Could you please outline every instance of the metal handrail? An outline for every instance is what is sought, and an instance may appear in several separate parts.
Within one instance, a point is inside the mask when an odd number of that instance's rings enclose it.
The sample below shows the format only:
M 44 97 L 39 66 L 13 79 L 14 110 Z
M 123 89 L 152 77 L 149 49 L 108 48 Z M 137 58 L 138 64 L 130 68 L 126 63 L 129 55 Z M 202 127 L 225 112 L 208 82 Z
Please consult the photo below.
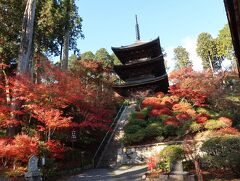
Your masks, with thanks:
M 96 159 L 99 153 L 100 155 L 104 149 L 103 149 L 105 145 L 104 143 L 106 142 L 108 137 L 110 133 L 110 130 L 108 130 L 99 146 L 93 157 L 92 162 L 94 168 L 96 165 Z M 121 106 L 118 112 L 111 125 L 110 124 L 110 128 L 112 128 L 113 128 L 117 121 L 120 117 L 119 117 L 123 111 L 125 107 L 125 105 L 121 105 Z M 112 138 L 111 135 L 110 138 Z M 114 129 L 110 129 L 112 130 Z

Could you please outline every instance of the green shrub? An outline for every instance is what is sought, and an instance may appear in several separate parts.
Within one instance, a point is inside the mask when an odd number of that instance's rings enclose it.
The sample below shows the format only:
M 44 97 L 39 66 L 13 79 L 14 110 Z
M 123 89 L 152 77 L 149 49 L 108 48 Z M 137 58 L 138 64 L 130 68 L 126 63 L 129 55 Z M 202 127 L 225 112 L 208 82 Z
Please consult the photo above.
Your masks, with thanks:
M 145 128 L 147 126 L 147 122 L 145 120 L 139 119 L 135 119 L 130 121 L 125 125 L 137 125 L 143 128 Z
M 163 134 L 163 128 L 161 124 L 159 123 L 152 123 L 148 125 L 145 129 L 145 133 L 146 137 L 150 138 L 158 136 L 162 136 Z
M 211 130 L 223 128 L 227 126 L 226 124 L 221 121 L 216 120 L 212 119 L 211 119 L 206 122 L 204 127 L 209 130 Z
M 125 130 L 123 131 L 127 134 L 131 134 L 135 133 L 139 130 L 142 129 L 141 126 L 132 124 L 126 124 L 123 129 Z
M 167 115 L 161 115 L 159 116 L 160 120 L 164 120 L 163 121 L 169 118 L 171 118 L 171 116 Z
M 159 117 L 150 117 L 148 120 L 149 125 L 151 123 L 156 123 L 156 122 L 161 124 L 162 126 L 163 124 L 163 120 Z
M 138 130 L 136 133 L 130 134 L 126 134 L 125 133 L 124 138 L 123 140 L 125 144 L 129 144 L 130 145 L 132 144 L 141 142 L 145 137 L 145 131 L 142 129 Z
M 148 115 L 152 108 L 153 107 L 149 106 L 144 108 L 139 112 L 142 112 L 146 118 L 147 114 Z
M 171 163 L 175 162 L 175 161 L 183 159 L 184 155 L 184 151 L 182 147 L 179 145 L 172 145 L 165 147 L 161 152 L 160 150 L 159 157 L 159 167 L 166 172 L 170 172 L 170 169 Z
M 196 110 L 197 113 L 202 113 L 210 115 L 212 117 L 218 117 L 219 115 L 220 114 L 215 112 L 211 110 L 209 110 L 207 109 L 202 107 L 198 107 Z
M 185 135 L 186 134 L 188 134 L 189 130 L 189 128 L 192 123 L 191 121 L 185 121 L 181 127 L 178 127 L 176 132 L 177 134 L 177 136 L 181 137 Z
M 164 136 L 167 136 L 165 137 L 170 136 L 175 136 L 176 134 L 177 128 L 175 126 L 171 125 L 167 125 L 165 126 L 164 127 Z
M 154 138 L 156 139 L 155 140 L 158 142 L 162 142 L 165 138 L 162 136 L 158 136 Z
M 239 170 L 240 160 L 240 137 L 238 136 L 224 136 L 222 137 L 215 137 L 210 139 L 203 143 L 201 150 L 207 154 L 204 157 L 204 159 L 208 164 L 211 167 L 221 168 L 230 169 L 235 173 L 240 174 L 240 168 Z
M 135 111 L 133 112 L 129 115 L 129 117 L 128 121 L 132 121 L 136 119 L 136 112 Z
M 189 128 L 192 133 L 200 132 L 203 128 L 203 125 L 201 124 L 196 123 L 198 122 L 192 122 Z

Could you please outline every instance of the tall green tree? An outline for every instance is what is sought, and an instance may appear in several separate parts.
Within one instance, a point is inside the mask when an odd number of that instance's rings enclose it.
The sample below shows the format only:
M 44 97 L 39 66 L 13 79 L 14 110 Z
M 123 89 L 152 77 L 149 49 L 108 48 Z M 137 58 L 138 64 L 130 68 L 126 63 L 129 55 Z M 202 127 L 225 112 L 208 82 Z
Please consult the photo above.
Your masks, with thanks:
M 95 55 L 95 59 L 98 61 L 104 62 L 103 63 L 105 66 L 108 65 L 109 65 L 113 64 L 113 60 L 109 53 L 108 52 L 105 48 L 100 48 L 100 49 L 96 51 Z
M 219 32 L 217 39 L 217 45 L 218 55 L 229 59 L 233 59 L 234 55 L 234 51 L 232 41 L 230 30 L 228 24 L 226 24 Z
M 39 0 L 36 5 L 35 26 L 33 34 L 34 41 L 34 45 L 33 50 L 39 54 L 50 55 L 58 56 L 62 54 L 63 40 L 64 35 L 65 21 L 65 13 L 64 9 L 66 0 Z M 0 57 L 1 61 L 9 62 L 12 60 L 17 60 L 18 58 L 20 47 L 22 21 L 24 12 L 26 5 L 27 0 L 0 0 Z M 72 50 L 77 53 L 79 50 L 77 47 L 77 39 L 84 37 L 82 30 L 82 20 L 78 13 L 77 8 L 74 1 L 71 0 L 70 6 L 71 12 L 70 10 L 69 28 L 70 32 L 69 43 L 69 50 Z
M 112 61 L 113 59 L 113 63 L 114 65 L 118 65 L 122 64 L 118 58 L 113 52 L 111 55 L 110 54 Z
M 26 6 L 26 2 L 21 0 L 17 1 L 13 0 L 0 0 L 0 62 L 8 63 L 9 65 L 10 61 L 16 60 L 19 54 L 20 35 L 22 27 L 22 20 L 24 12 L 24 10 Z
M 221 66 L 222 58 L 218 56 L 216 42 L 216 40 L 212 38 L 211 34 L 204 32 L 200 34 L 199 35 L 197 41 L 197 46 L 196 50 L 198 55 L 202 60 L 202 64 L 204 69 L 211 68 L 212 70 L 221 68 Z
M 53 0 L 41 0 L 43 1 L 38 1 L 37 6 L 36 22 L 35 37 L 35 48 L 37 52 L 44 52 L 45 54 L 58 56 L 61 52 L 60 53 L 60 48 L 62 43 L 63 31 L 63 24 L 62 26 L 63 17 L 60 4 L 57 1 Z
M 185 67 L 193 65 L 192 64 L 192 63 L 189 58 L 189 54 L 187 50 L 185 50 L 187 49 L 181 46 L 178 46 L 178 47 L 174 49 L 174 58 L 176 62 L 176 66 L 175 64 L 176 69 L 180 69 Z
M 64 36 L 65 38 L 65 43 L 69 43 L 68 50 L 72 50 L 76 53 L 80 52 L 77 46 L 77 39 L 84 38 L 82 31 L 82 18 L 79 16 L 77 7 L 74 0 L 44 0 L 42 1 L 38 1 L 39 12 L 37 18 L 38 16 L 38 24 L 36 32 L 36 38 L 38 41 L 39 46 L 40 44 L 40 49 L 49 54 L 49 55 L 53 55 L 58 56 L 59 54 L 62 61 L 63 48 L 64 42 Z M 66 32 L 69 36 L 69 38 L 67 34 L 67 39 L 66 38 Z
M 219 32 L 217 39 L 217 51 L 219 56 L 225 59 L 229 59 L 231 62 L 233 68 L 236 68 L 236 58 L 234 52 L 233 44 L 232 43 L 232 39 L 229 27 L 227 23 Z
M 94 56 L 93 52 L 89 51 L 82 53 L 80 57 L 81 57 L 81 60 L 95 60 L 95 54 Z

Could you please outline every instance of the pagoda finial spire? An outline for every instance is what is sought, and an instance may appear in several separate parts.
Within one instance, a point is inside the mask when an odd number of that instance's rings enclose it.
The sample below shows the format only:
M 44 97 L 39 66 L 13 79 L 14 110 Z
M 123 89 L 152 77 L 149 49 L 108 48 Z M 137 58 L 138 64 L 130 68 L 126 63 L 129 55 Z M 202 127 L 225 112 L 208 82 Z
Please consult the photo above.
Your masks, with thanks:
M 136 21 L 135 30 L 136 28 L 136 40 L 139 41 L 140 41 L 140 34 L 138 22 L 137 15 L 135 15 Z

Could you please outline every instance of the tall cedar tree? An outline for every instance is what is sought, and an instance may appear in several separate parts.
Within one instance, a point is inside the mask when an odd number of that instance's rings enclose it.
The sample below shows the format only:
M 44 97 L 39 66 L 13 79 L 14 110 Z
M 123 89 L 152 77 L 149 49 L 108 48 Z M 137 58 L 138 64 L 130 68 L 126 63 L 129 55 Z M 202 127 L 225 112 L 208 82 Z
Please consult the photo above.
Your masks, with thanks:
M 193 65 L 192 64 L 192 63 L 189 58 L 189 54 L 186 49 L 187 48 L 181 47 L 183 46 L 178 46 L 178 47 L 174 49 L 174 58 L 176 62 L 176 66 L 174 66 L 178 69 L 179 69 Z

